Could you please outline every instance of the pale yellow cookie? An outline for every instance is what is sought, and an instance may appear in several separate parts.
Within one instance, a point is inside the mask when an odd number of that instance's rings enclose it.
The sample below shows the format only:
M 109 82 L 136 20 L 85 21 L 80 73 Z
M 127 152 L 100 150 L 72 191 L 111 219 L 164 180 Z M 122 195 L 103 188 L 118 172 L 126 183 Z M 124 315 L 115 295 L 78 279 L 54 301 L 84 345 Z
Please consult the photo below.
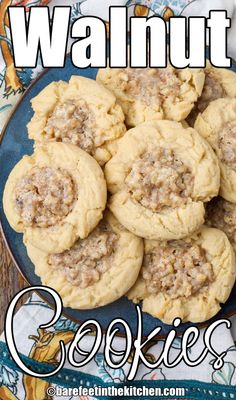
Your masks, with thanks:
M 166 121 L 151 121 L 140 125 L 128 131 L 124 137 L 119 141 L 117 152 L 105 167 L 105 175 L 109 191 L 113 194 L 109 202 L 109 207 L 119 221 L 128 229 L 136 235 L 149 239 L 166 240 L 183 238 L 196 230 L 203 224 L 205 211 L 203 204 L 218 194 L 220 179 L 218 160 L 210 146 L 193 128 L 184 129 L 181 123 Z
M 220 98 L 223 98 L 227 97 L 236 98 L 236 73 L 230 70 L 222 68 L 214 68 L 208 61 L 206 68 L 204 69 L 205 75 L 205 81 L 202 93 L 190 114 L 187 118 L 187 122 L 192 126 L 193 126 L 198 114 L 206 109 L 210 102 Z
M 74 145 L 52 142 L 36 149 L 34 154 L 30 156 L 24 156 L 13 169 L 9 176 L 4 190 L 3 203 L 5 213 L 12 228 L 19 232 L 24 232 L 26 240 L 41 249 L 50 253 L 61 252 L 69 248 L 79 238 L 85 238 L 91 232 L 101 219 L 106 203 L 106 184 L 102 170 L 96 161 L 89 154 Z
M 43 252 L 31 245 L 25 237 L 25 243 L 27 247 L 28 254 L 35 266 L 35 273 L 40 276 L 43 284 L 53 288 L 59 293 L 62 298 L 64 306 L 80 309 L 91 309 L 108 304 L 116 300 L 122 296 L 130 289 L 137 279 L 142 264 L 143 254 L 143 241 L 131 233 L 121 226 L 111 213 L 106 213 L 104 218 L 90 235 L 85 239 L 77 241 L 70 250 L 60 254 L 48 254 Z
M 100 164 L 104 164 L 111 156 L 112 146 L 113 141 L 123 135 L 126 130 L 124 123 L 124 115 L 120 106 L 117 104 L 115 96 L 104 87 L 93 80 L 78 76 L 72 76 L 69 83 L 61 81 L 57 82 L 53 82 L 41 91 L 36 97 L 32 99 L 32 107 L 34 111 L 34 115 L 28 125 L 28 130 L 29 138 L 39 142 L 56 141 L 75 144 L 95 157 Z
M 140 275 L 134 286 L 128 293 L 127 297 L 135 302 L 143 301 L 143 311 L 148 313 L 170 325 L 176 317 L 180 317 L 183 322 L 191 321 L 196 323 L 206 321 L 215 315 L 221 309 L 221 304 L 226 302 L 234 285 L 236 276 L 236 265 L 234 252 L 225 234 L 219 230 L 203 226 L 200 230 L 189 238 L 182 240 L 166 242 L 150 241 L 145 241 L 145 253 L 144 260 Z
M 227 200 L 236 204 L 236 99 L 226 98 L 224 99 L 219 99 L 212 102 L 209 105 L 203 113 L 199 115 L 195 123 L 195 128 L 212 146 L 218 156 L 221 170 L 221 180 L 220 195 Z
M 178 121 L 185 119 L 192 109 L 199 96 L 201 95 L 205 77 L 203 70 L 199 69 L 175 69 L 169 64 L 165 69 L 134 68 L 118 69 L 112 68 L 100 69 L 97 76 L 97 81 L 103 84 L 116 95 L 117 99 L 123 110 L 126 118 L 126 122 L 128 126 L 135 126 L 146 121 L 153 120 L 168 119 Z

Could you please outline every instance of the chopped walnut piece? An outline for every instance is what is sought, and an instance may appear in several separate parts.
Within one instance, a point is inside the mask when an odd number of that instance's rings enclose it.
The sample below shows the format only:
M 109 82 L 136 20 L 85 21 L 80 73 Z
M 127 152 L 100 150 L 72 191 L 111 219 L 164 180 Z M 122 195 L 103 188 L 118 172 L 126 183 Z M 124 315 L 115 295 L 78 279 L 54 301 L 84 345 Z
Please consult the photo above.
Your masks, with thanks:
M 46 126 L 44 130 L 46 139 L 70 143 L 77 145 L 81 148 L 89 153 L 93 152 L 95 146 L 103 144 L 100 138 L 101 143 L 95 143 L 93 127 L 94 121 L 94 115 L 84 100 L 81 99 L 75 103 L 73 100 L 62 103 L 58 103 L 48 119 Z
M 186 204 L 191 196 L 193 185 L 193 177 L 189 168 L 180 160 L 175 156 L 173 151 L 169 149 L 158 148 L 150 152 L 145 152 L 139 159 L 135 160 L 130 171 L 125 180 L 125 182 L 127 189 L 131 194 L 131 196 L 143 206 L 156 212 L 161 210 L 165 207 L 180 207 Z
M 43 228 L 55 225 L 68 215 L 72 209 L 76 196 L 76 189 L 72 178 L 66 171 L 59 168 L 39 167 L 35 167 L 21 178 L 17 184 L 15 191 L 15 199 L 17 211 L 19 212 L 25 225 L 30 227 L 34 226 Z
M 173 299 L 181 297 L 189 297 L 208 287 L 208 286 L 214 279 L 214 275 L 212 266 L 207 260 L 205 251 L 200 245 L 192 243 L 187 243 L 180 240 L 178 241 L 171 241 L 164 245 L 161 244 L 145 255 L 142 269 L 142 273 L 148 292 L 152 294 L 156 294 L 162 292 L 167 294 Z
M 73 285 L 83 289 L 93 285 L 94 283 L 98 282 L 102 275 L 104 273 L 112 267 L 112 260 L 114 251 L 115 251 L 118 238 L 117 234 L 113 232 L 109 224 L 102 221 L 87 238 L 76 242 L 71 249 L 59 254 L 49 255 L 49 263 L 52 267 L 57 269 L 59 273 L 62 272 L 68 281 Z

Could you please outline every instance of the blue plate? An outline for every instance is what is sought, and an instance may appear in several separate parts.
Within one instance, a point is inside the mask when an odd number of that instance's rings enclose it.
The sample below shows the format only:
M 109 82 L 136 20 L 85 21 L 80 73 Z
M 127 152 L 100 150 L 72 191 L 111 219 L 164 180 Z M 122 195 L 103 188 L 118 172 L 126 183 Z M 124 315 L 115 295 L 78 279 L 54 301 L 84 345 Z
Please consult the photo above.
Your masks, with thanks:
M 53 81 L 64 80 L 68 81 L 72 74 L 79 75 L 95 79 L 97 73 L 97 69 L 91 68 L 80 70 L 72 65 L 68 56 L 66 63 L 65 68 L 52 68 L 43 72 L 40 76 L 29 88 L 20 100 L 10 118 L 4 130 L 0 150 L 0 198 L 2 198 L 4 188 L 8 175 L 17 162 L 21 159 L 24 154 L 31 154 L 33 150 L 33 142 L 28 139 L 26 126 L 32 116 L 32 111 L 30 101 L 35 96 L 46 86 Z M 94 318 L 99 321 L 104 331 L 106 331 L 108 324 L 116 317 L 122 318 L 128 322 L 134 337 L 136 333 L 137 317 L 135 305 L 124 297 L 119 300 L 107 306 L 102 307 L 89 311 L 84 311 L 68 308 L 64 308 L 64 314 L 68 317 L 76 322 L 80 322 Z M 29 259 L 24 244 L 23 246 L 22 235 L 17 233 L 10 228 L 3 211 L 2 200 L 0 206 L 0 217 L 3 234 L 13 259 L 16 265 L 28 283 L 33 286 L 41 284 L 40 278 L 34 273 L 34 266 Z M 151 330 L 158 326 L 162 327 L 161 335 L 158 337 L 165 337 L 172 327 L 163 323 L 159 320 L 143 312 L 143 336 L 147 336 Z M 229 299 L 220 312 L 214 319 L 222 317 L 228 317 L 236 312 L 236 286 L 235 286 Z M 190 324 L 182 324 L 178 329 L 178 333 L 182 333 Z M 41 296 L 50 304 L 53 299 L 41 294 Z M 198 324 L 199 327 L 206 326 L 206 324 Z M 207 324 L 212 321 L 208 321 Z

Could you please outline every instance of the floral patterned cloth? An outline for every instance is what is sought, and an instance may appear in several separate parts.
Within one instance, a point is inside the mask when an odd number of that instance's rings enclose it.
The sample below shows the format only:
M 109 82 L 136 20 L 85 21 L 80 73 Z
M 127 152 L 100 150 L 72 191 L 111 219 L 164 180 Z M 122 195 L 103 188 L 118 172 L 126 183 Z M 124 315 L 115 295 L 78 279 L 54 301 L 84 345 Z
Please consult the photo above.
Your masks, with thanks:
M 27 87 L 42 69 L 40 63 L 35 69 L 15 69 L 13 65 L 8 17 L 6 13 L 8 5 L 19 5 L 29 7 L 49 4 L 49 6 L 65 4 L 72 4 L 72 20 L 81 15 L 96 15 L 107 21 L 109 5 L 127 5 L 130 14 L 138 16 L 159 15 L 166 19 L 174 15 L 207 15 L 210 8 L 228 8 L 229 15 L 233 17 L 234 9 L 234 0 L 82 0 L 78 1 L 44 0 L 0 0 L 0 128 L 1 130 L 12 108 Z M 182 363 L 173 369 L 161 367 L 154 370 L 150 370 L 141 365 L 136 376 L 136 385 L 142 384 L 163 387 L 186 387 L 186 398 L 216 399 L 231 398 L 236 397 L 236 348 L 232 335 L 223 325 L 216 332 L 213 339 L 213 347 L 220 353 L 227 351 L 224 367 L 218 371 L 214 371 L 212 364 L 214 358 L 209 355 L 199 367 L 191 368 Z M 131 361 L 118 370 L 112 370 L 106 365 L 103 355 L 102 348 L 91 363 L 79 371 L 66 364 L 61 374 L 53 378 L 49 381 L 36 379 L 25 375 L 14 364 L 10 357 L 2 335 L 2 341 L 0 345 L 0 399 L 7 400 L 40 400 L 47 399 L 46 392 L 49 385 L 57 385 L 67 387 L 77 387 L 81 385 L 124 385 Z M 53 329 L 47 330 L 38 329 L 41 323 L 49 321 L 53 311 L 35 295 L 19 310 L 14 320 L 14 326 L 15 340 L 19 351 L 25 358 L 25 362 L 33 368 L 38 368 L 42 364 L 43 368 L 47 368 L 56 360 L 59 349 L 60 339 L 69 344 L 79 326 L 63 317 L 58 322 Z M 160 352 L 164 341 L 154 342 L 152 348 L 147 350 L 146 356 L 154 363 Z M 201 352 L 203 332 L 198 343 L 191 351 L 191 359 L 197 358 Z M 177 338 L 172 345 L 171 356 L 176 356 L 181 344 L 181 338 Z M 71 397 L 67 399 L 94 400 L 88 397 Z M 92 338 L 88 336 L 86 346 L 90 345 Z M 122 346 L 123 338 L 118 340 Z M 48 351 L 44 352 L 46 344 Z
M 216 398 L 215 391 L 220 393 L 217 398 L 222 399 L 227 391 L 236 397 L 236 347 L 232 337 L 227 329 L 222 325 L 215 332 L 212 338 L 212 346 L 220 354 L 227 350 L 224 367 L 220 371 L 215 371 L 212 365 L 215 358 L 209 354 L 201 365 L 194 367 L 188 367 L 182 362 L 173 369 L 164 366 L 151 370 L 141 364 L 133 384 L 140 385 L 163 387 L 186 387 L 186 398 L 199 398 L 203 400 Z M 121 386 L 127 383 L 127 374 L 130 367 L 131 359 L 121 368 L 114 370 L 108 367 L 104 359 L 103 350 L 103 344 L 92 362 L 79 370 L 72 367 L 66 362 L 62 372 L 60 372 L 59 381 L 57 376 L 45 381 L 29 377 L 21 373 L 9 358 L 8 351 L 4 344 L 4 337 L 0 347 L 0 399 L 8 400 L 43 400 L 46 391 L 49 386 L 56 385 L 63 387 L 73 387 L 99 385 L 107 385 L 111 384 Z M 48 321 L 52 318 L 53 312 L 37 295 L 33 295 L 21 308 L 15 317 L 13 326 L 16 344 L 19 352 L 29 357 L 24 361 L 34 370 L 38 372 L 38 362 L 53 364 L 60 349 L 59 343 L 62 339 L 66 344 L 70 343 L 79 326 L 75 323 L 62 316 L 52 329 L 39 329 L 39 325 Z M 155 362 L 161 352 L 164 340 L 153 342 L 153 346 L 145 351 L 145 355 L 149 362 Z M 203 330 L 198 343 L 189 350 L 189 357 L 193 360 L 199 357 L 203 347 Z M 175 359 L 179 353 L 181 342 L 181 337 L 177 337 L 173 342 L 170 354 L 170 359 Z M 93 343 L 92 335 L 86 337 L 82 345 L 83 350 L 90 350 Z M 124 348 L 122 338 L 117 338 L 114 343 L 113 348 Z M 82 397 L 69 397 L 68 400 L 93 400 L 92 398 Z M 54 400 L 59 400 L 59 397 L 54 397 Z M 45 344 L 48 348 L 45 353 Z

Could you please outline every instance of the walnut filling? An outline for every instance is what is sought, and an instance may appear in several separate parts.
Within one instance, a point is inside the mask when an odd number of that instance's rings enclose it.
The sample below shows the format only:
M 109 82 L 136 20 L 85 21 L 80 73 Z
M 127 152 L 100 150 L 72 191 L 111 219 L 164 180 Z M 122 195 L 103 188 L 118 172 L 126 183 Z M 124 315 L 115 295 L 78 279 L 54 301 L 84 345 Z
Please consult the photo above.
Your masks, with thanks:
M 77 145 L 81 148 L 89 153 L 92 153 L 95 147 L 103 144 L 102 139 L 96 139 L 95 141 L 93 128 L 95 117 L 84 100 L 81 99 L 75 103 L 73 100 L 57 104 L 57 105 L 48 120 L 45 129 L 45 138 L 52 141 L 53 140 Z
M 76 191 L 74 183 L 70 175 L 66 171 L 59 168 L 43 167 L 35 167 L 21 178 L 16 186 L 15 197 L 16 207 L 23 221 L 24 225 L 30 227 L 34 226 L 44 228 L 55 225 L 68 215 L 72 209 L 74 201 L 76 197 Z
M 221 151 L 221 161 L 229 167 L 234 170 L 236 170 L 236 120 L 234 120 L 230 122 L 226 124 L 226 125 L 219 134 L 219 147 Z
M 165 99 L 174 99 L 179 96 L 181 81 L 178 77 L 176 71 L 169 65 L 166 69 L 152 69 L 148 68 L 144 69 L 140 68 L 130 69 L 132 68 L 122 69 L 119 76 L 120 80 L 120 85 L 121 89 L 129 95 L 144 102 L 148 105 L 152 105 L 154 103 L 157 105 L 161 105 Z
M 145 255 L 142 270 L 142 275 L 145 281 L 148 292 L 152 294 L 156 294 L 162 292 L 167 294 L 173 299 L 181 297 L 187 298 L 204 290 L 205 290 L 214 279 L 214 275 L 212 266 L 207 260 L 205 251 L 200 245 L 192 243 L 187 243 L 180 240 L 178 241 L 172 241 L 165 245 L 160 245 Z
M 184 165 L 182 161 L 175 156 L 173 150 L 167 149 L 159 148 L 150 152 L 146 152 L 138 159 L 134 162 L 130 171 L 125 180 L 126 187 L 131 196 L 143 206 L 150 209 L 156 213 L 166 207 L 180 207 L 186 204 L 190 198 L 193 188 L 193 176 L 188 167 Z
M 236 205 L 231 203 L 227 201 L 222 198 L 218 197 L 209 202 L 206 209 L 207 215 L 206 221 L 208 226 L 214 227 L 223 231 L 228 236 L 229 240 L 234 240 L 236 232 Z
M 83 289 L 99 281 L 103 273 L 111 268 L 113 255 L 117 245 L 118 235 L 113 232 L 109 224 L 102 221 L 86 239 L 78 240 L 71 249 L 59 254 L 49 255 L 49 263 L 54 268 L 63 273 L 68 281 L 73 285 Z

